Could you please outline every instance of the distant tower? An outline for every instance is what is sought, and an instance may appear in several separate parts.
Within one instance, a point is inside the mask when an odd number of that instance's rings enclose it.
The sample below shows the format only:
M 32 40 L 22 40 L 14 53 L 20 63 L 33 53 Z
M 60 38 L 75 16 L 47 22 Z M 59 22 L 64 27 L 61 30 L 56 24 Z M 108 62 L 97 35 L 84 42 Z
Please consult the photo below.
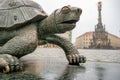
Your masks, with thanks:
M 100 2 L 98 2 L 98 23 L 102 23 L 101 11 L 102 9 L 102 3 Z
M 93 35 L 93 42 L 91 44 L 90 48 L 104 49 L 108 48 L 106 49 L 111 48 L 110 44 L 110 40 L 108 38 L 108 32 L 105 31 L 105 24 L 103 27 L 102 21 L 102 17 L 101 13 L 102 9 L 102 3 L 100 0 L 98 3 L 98 23 L 99 24 L 95 25 L 95 31 Z

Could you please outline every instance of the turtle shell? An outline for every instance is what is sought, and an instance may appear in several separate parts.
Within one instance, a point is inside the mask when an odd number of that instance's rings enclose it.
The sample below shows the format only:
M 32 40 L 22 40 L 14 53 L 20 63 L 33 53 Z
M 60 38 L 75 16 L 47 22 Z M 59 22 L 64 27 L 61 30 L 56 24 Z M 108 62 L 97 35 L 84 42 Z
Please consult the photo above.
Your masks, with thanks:
M 35 22 L 42 20 L 47 17 L 47 14 L 45 13 L 40 5 L 30 0 L 0 0 L 0 28 L 15 28 L 19 26 L 21 26 Z

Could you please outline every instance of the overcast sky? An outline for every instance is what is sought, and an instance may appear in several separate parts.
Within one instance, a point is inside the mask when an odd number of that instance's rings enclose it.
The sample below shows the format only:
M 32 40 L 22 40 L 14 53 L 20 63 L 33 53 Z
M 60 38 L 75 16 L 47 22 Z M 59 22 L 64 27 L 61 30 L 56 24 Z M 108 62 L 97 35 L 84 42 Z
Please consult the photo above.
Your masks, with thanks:
M 55 9 L 60 8 L 66 5 L 69 5 L 79 7 L 83 10 L 83 12 L 81 16 L 80 20 L 77 24 L 76 28 L 72 31 L 73 35 L 72 33 L 72 42 L 75 42 L 76 37 L 77 37 L 85 33 L 86 32 L 90 31 L 94 31 L 94 27 L 97 23 L 98 15 L 97 6 L 97 2 L 100 1 L 100 0 L 32 0 L 34 1 L 41 5 L 45 12 L 49 14 L 53 12 Z M 120 37 L 120 0 L 101 0 L 102 1 L 102 18 L 103 26 L 105 23 L 106 27 L 106 31 L 108 31 L 108 32 L 113 34 L 119 37 Z

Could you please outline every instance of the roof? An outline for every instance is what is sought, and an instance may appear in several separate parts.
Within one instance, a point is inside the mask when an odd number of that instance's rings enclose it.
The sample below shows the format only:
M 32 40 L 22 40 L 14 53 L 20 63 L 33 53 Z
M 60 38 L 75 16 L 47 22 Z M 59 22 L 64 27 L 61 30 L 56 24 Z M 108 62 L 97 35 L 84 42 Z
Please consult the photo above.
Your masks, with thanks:
M 88 31 L 90 32 L 85 32 L 85 33 L 77 37 L 78 38 L 85 35 L 89 35 L 90 34 L 91 35 L 95 32 L 93 31 Z M 113 34 L 109 33 L 108 34 L 115 37 L 116 38 L 120 39 L 120 37 L 117 36 Z
M 109 35 L 114 36 L 116 38 L 120 39 L 120 37 L 117 36 L 113 34 L 109 33 Z
M 90 34 L 91 35 L 95 32 L 93 31 L 88 31 L 90 32 L 85 32 L 85 33 L 77 37 L 78 38 L 85 35 Z

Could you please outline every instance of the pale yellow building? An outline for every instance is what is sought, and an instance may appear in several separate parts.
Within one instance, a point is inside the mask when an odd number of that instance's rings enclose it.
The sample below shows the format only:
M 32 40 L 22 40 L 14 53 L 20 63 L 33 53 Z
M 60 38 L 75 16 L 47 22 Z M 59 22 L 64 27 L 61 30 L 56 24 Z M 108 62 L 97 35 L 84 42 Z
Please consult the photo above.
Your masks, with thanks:
M 114 35 L 109 33 L 108 36 L 109 40 L 110 38 L 111 45 L 115 48 L 116 48 L 120 49 L 120 37 L 118 37 Z
M 75 45 L 76 48 L 80 49 L 85 48 L 89 48 L 89 47 L 93 41 L 92 42 L 93 38 L 93 33 L 95 32 L 87 32 L 83 34 L 76 38 Z M 108 33 L 108 37 L 110 40 L 111 46 L 116 49 L 120 49 L 120 38 L 112 34 Z
M 80 36 L 76 38 L 75 47 L 78 48 L 89 48 L 90 45 L 92 41 L 92 38 L 93 32 L 87 32 L 85 33 Z

